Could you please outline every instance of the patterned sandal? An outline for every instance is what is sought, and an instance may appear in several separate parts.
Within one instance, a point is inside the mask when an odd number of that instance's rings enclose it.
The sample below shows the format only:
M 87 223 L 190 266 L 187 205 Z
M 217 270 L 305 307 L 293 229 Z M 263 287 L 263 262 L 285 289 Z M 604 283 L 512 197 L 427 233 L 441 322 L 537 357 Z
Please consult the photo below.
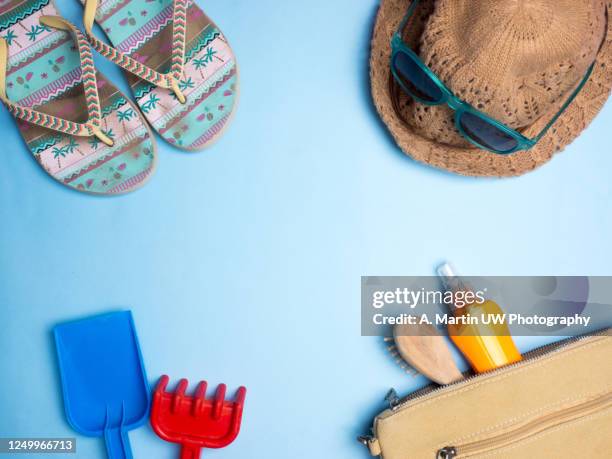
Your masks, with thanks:
M 154 129 L 168 142 L 185 150 L 199 150 L 209 145 L 219 137 L 235 108 L 237 87 L 237 70 L 234 55 L 222 33 L 192 0 L 100 0 L 85 0 L 84 20 L 85 31 L 95 49 L 110 60 L 128 71 L 128 79 L 138 104 Z M 95 37 L 91 31 L 95 20 L 100 24 L 113 46 L 108 45 Z
M 91 51 L 85 36 L 69 22 L 56 16 L 57 11 L 50 0 L 13 0 L 0 6 L 0 98 L 17 120 L 18 127 L 35 158 L 52 177 L 61 183 L 77 190 L 97 194 L 117 194 L 130 191 L 140 186 L 150 177 L 155 165 L 155 152 L 152 135 L 146 123 L 134 105 L 106 79 L 95 71 Z

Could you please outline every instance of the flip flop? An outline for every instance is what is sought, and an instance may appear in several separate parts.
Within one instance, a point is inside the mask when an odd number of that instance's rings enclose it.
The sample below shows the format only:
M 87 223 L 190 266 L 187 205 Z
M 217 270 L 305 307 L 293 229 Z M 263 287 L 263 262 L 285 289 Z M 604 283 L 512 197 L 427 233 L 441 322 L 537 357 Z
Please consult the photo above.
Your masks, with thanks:
M 237 98 L 237 68 L 233 52 L 219 29 L 192 0 L 81 0 L 85 3 L 84 20 L 85 31 L 93 47 L 101 54 L 127 71 L 130 85 L 139 106 L 153 128 L 167 141 L 183 150 L 199 150 L 209 145 L 221 135 L 235 109 Z M 91 31 L 95 21 L 102 27 L 112 46 L 96 38 Z
M 90 47 L 84 35 L 72 24 L 58 16 L 52 0 L 13 0 L 0 4 L 0 98 L 14 117 L 25 141 L 35 158 L 51 177 L 63 184 L 77 190 L 97 194 L 118 194 L 130 191 L 142 185 L 154 170 L 156 158 L 152 133 L 136 107 L 104 77 L 95 70 Z

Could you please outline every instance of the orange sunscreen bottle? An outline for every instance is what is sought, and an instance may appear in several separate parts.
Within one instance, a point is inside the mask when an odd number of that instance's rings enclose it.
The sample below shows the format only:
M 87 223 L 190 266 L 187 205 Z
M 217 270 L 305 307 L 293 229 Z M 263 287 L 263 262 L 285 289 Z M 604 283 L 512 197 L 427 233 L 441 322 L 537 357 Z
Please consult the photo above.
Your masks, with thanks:
M 454 305 L 452 309 L 455 318 L 450 317 L 447 326 L 450 338 L 466 358 L 476 372 L 480 373 L 492 370 L 505 365 L 520 361 L 522 358 L 510 334 L 507 324 L 503 322 L 499 323 L 485 319 L 496 317 L 501 318 L 504 313 L 497 303 L 480 295 L 476 296 L 471 286 L 462 280 L 451 265 L 447 263 L 439 267 L 437 271 L 447 292 L 452 292 L 454 296 Z M 457 301 L 458 298 L 463 298 L 462 302 Z M 471 291 L 471 295 L 465 294 Z

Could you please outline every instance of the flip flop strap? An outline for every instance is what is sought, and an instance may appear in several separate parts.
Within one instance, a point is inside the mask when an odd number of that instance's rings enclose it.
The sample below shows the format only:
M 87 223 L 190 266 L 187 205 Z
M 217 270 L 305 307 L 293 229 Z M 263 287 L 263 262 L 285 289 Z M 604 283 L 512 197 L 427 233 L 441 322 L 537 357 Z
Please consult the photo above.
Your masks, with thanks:
M 5 39 L 0 39 L 0 98 L 15 117 L 33 124 L 74 136 L 96 136 L 111 146 L 113 141 L 103 134 L 100 129 L 101 125 L 101 112 L 96 75 L 91 49 L 84 35 L 70 22 L 57 16 L 41 16 L 40 22 L 45 26 L 68 31 L 77 43 L 82 74 L 82 79 L 88 116 L 87 122 L 79 123 L 54 116 L 11 102 L 6 95 L 6 74 L 8 66 L 8 45 Z
M 179 82 L 183 75 L 186 35 L 187 13 L 187 0 L 173 0 L 172 42 L 171 65 L 169 73 L 161 73 L 135 59 L 100 40 L 94 35 L 92 30 L 99 0 L 85 0 L 84 23 L 85 32 L 93 47 L 101 54 L 125 70 L 154 85 L 163 88 L 173 90 L 180 103 L 185 103 L 185 98 L 179 86 Z

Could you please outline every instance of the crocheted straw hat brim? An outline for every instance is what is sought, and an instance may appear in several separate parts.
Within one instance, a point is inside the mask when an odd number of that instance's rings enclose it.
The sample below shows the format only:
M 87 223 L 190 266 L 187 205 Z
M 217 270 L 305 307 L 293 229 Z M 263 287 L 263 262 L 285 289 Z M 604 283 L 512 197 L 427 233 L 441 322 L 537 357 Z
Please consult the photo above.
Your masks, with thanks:
M 407 155 L 420 162 L 459 174 L 471 176 L 517 176 L 533 170 L 545 163 L 574 140 L 584 130 L 603 107 L 610 94 L 612 87 L 612 22 L 609 17 L 612 10 L 612 1 L 606 1 L 607 15 L 606 36 L 597 56 L 593 72 L 585 86 L 570 106 L 562 115 L 539 143 L 530 150 L 507 155 L 500 155 L 472 147 L 459 147 L 434 141 L 424 136 L 402 119 L 397 109 L 394 94 L 397 89 L 390 72 L 391 39 L 410 5 L 411 0 L 381 0 L 375 24 L 371 46 L 370 71 L 372 96 L 377 110 L 398 145 Z

